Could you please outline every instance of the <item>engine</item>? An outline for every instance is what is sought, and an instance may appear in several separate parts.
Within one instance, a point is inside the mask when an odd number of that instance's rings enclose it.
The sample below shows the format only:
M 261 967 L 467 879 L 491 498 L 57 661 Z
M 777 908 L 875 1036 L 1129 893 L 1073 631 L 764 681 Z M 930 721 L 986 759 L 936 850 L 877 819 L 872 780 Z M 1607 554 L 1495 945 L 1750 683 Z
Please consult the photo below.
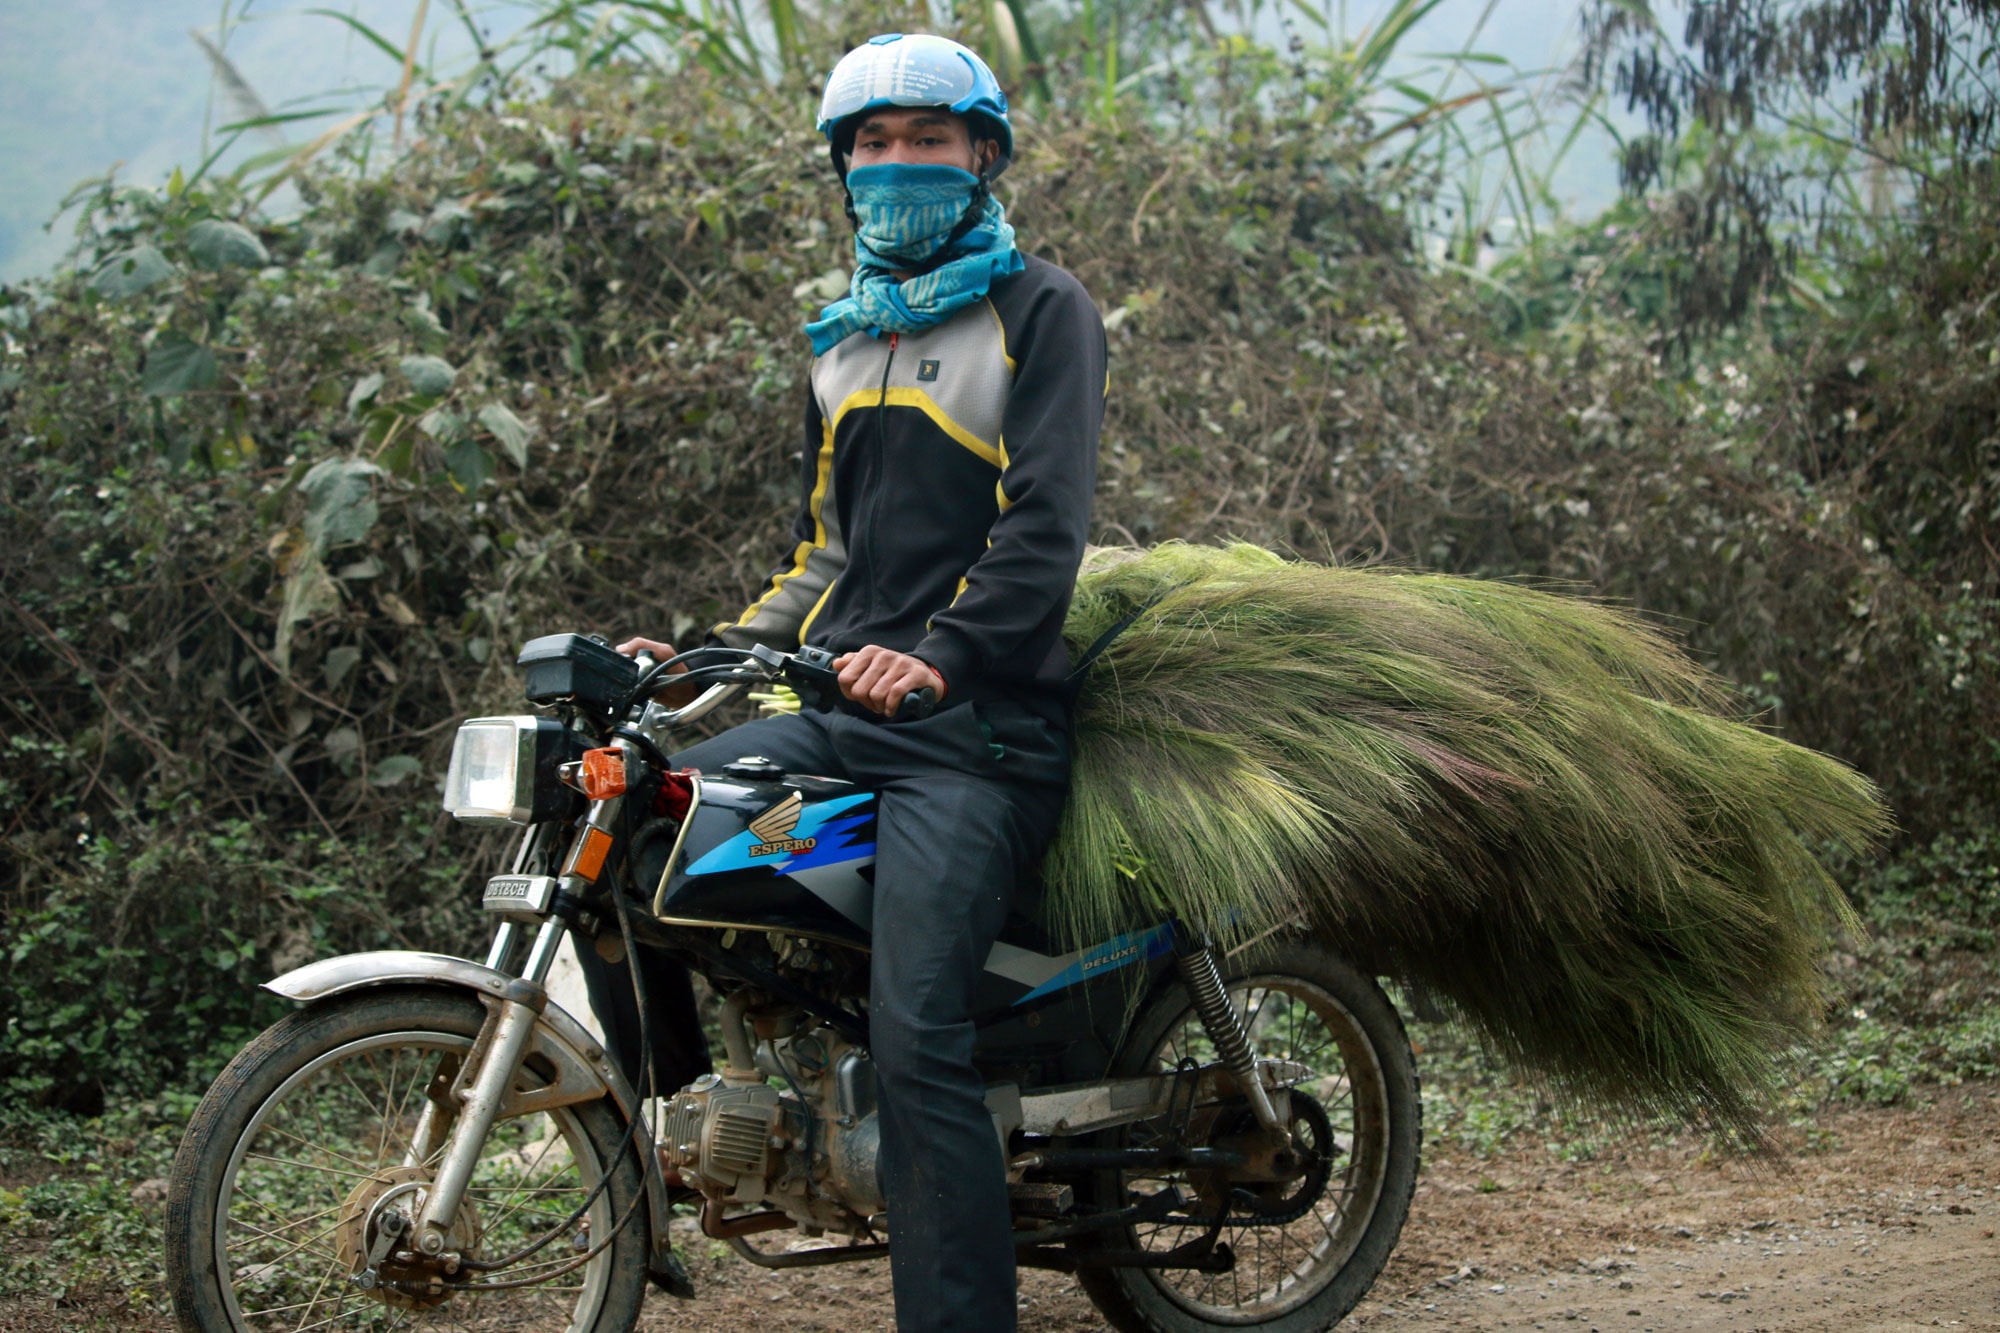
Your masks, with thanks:
M 828 1027 L 819 1026 L 757 1044 L 753 1069 L 742 1069 L 734 1058 L 725 1073 L 706 1075 L 667 1101 L 661 1129 L 662 1156 L 691 1185 L 719 1203 L 777 1208 L 804 1224 L 846 1234 L 866 1235 L 870 1220 L 884 1211 L 875 1170 L 880 1137 L 872 1066 L 867 1056 Z M 768 1075 L 780 1076 L 791 1086 L 782 1090 L 767 1080 Z

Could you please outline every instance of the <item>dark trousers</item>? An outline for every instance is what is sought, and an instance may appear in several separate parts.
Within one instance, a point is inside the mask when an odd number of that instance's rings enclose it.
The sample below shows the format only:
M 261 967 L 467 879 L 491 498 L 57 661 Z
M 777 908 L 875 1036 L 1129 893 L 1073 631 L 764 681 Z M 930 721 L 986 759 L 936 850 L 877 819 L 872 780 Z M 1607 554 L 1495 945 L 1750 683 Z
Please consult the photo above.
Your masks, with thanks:
M 879 1176 L 888 1213 L 896 1313 L 901 1332 L 1012 1330 L 1016 1321 L 1015 1264 L 1004 1165 L 973 1058 L 972 996 L 983 965 L 1020 884 L 1053 834 L 1067 790 L 1067 738 L 1052 724 L 1011 702 L 978 702 L 945 708 L 922 722 L 890 724 L 841 711 L 759 719 L 682 752 L 675 761 L 710 772 L 739 757 L 762 754 L 791 772 L 847 779 L 879 792 L 869 1023 L 882 1130 Z M 584 949 L 586 974 L 614 1049 L 628 1068 L 636 1067 L 636 1022 L 628 979 Z M 674 1027 L 692 1021 L 686 978 L 677 966 L 650 951 L 639 960 L 653 1012 Z M 655 1059 L 664 1070 L 686 1062 L 688 1042 L 655 1035 Z

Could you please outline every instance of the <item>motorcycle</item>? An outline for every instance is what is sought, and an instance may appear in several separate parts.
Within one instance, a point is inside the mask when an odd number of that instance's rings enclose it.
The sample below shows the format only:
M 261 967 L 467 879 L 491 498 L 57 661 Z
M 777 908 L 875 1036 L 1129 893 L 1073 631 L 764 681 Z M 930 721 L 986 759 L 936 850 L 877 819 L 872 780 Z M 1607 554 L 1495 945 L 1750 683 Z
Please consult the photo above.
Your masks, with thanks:
M 533 640 L 519 657 L 536 715 L 470 719 L 458 729 L 443 804 L 461 822 L 522 828 L 510 868 L 486 882 L 480 903 L 499 923 L 484 961 L 402 950 L 326 958 L 266 983 L 300 1008 L 250 1042 L 217 1078 L 188 1125 L 169 1183 L 167 1263 L 177 1320 L 188 1331 L 452 1324 L 615 1333 L 635 1323 L 649 1282 L 689 1294 L 669 1239 L 676 1208 L 696 1208 L 700 1233 L 773 1270 L 884 1258 L 894 1237 L 875 1173 L 879 1138 L 866 1009 L 876 794 L 746 755 L 715 773 L 672 770 L 668 737 L 750 687 L 788 684 L 809 707 L 838 698 L 829 653 L 700 648 L 665 663 L 622 657 L 594 638 L 565 634 Z M 1396 1010 L 1373 980 L 1318 943 L 1276 932 L 1226 952 L 1168 918 L 1079 950 L 1058 952 L 1034 920 L 1013 918 L 987 958 L 976 1001 L 977 1058 L 1007 1172 L 1018 1263 L 1068 1272 L 1117 1329 L 1177 1333 L 1228 1327 L 1299 1333 L 1335 1325 L 1366 1292 L 1396 1244 L 1419 1168 L 1420 1108 L 1411 1048 Z M 544 988 L 564 936 L 613 958 L 642 945 L 667 950 L 719 994 L 723 1068 L 675 1090 L 635 1086 L 599 1041 Z M 669 671 L 700 694 L 677 708 L 653 699 Z

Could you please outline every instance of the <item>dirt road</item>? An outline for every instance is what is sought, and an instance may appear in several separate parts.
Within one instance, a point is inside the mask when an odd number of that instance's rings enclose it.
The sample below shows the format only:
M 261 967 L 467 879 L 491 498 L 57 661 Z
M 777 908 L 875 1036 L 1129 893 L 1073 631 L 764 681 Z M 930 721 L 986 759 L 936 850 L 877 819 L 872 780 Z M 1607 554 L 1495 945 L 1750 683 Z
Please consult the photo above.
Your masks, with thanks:
M 1856 1109 L 1825 1114 L 1810 1142 L 1781 1165 L 1717 1158 L 1691 1142 L 1610 1153 L 1588 1162 L 1566 1162 L 1538 1147 L 1486 1159 L 1433 1147 L 1399 1251 L 1372 1294 L 1341 1328 L 1371 1333 L 1527 1329 L 1644 1333 L 1895 1333 L 1943 1327 L 2000 1333 L 2000 1084 L 1938 1091 L 1929 1109 Z M 734 1258 L 702 1255 L 696 1261 L 704 1298 L 692 1303 L 649 1301 L 644 1327 L 663 1333 L 816 1330 L 832 1333 L 893 1328 L 885 1264 L 787 1274 L 762 1272 Z M 1069 1333 L 1103 1326 L 1070 1277 L 1030 1272 L 1022 1280 L 1022 1333 Z
M 1542 1329 L 1605 1333 L 1897 1333 L 1944 1327 L 2000 1333 L 2000 1083 L 1932 1091 L 1930 1107 L 1844 1110 L 1825 1114 L 1794 1154 L 1778 1165 L 1717 1157 L 1693 1141 L 1631 1148 L 1572 1163 L 1537 1145 L 1485 1159 L 1433 1143 L 1401 1245 L 1370 1296 L 1341 1327 L 1361 1333 Z M 681 1239 L 702 1294 L 689 1304 L 654 1294 L 641 1324 L 653 1333 L 854 1333 L 894 1328 L 886 1263 L 776 1273 L 760 1270 L 692 1232 L 692 1219 L 681 1220 Z M 0 1333 L 164 1328 L 168 1322 L 125 1294 L 88 1283 L 64 1293 L 41 1291 L 0 1297 Z M 1104 1327 L 1070 1277 L 1029 1271 L 1020 1283 L 1022 1333 L 1079 1333 Z
M 1537 1152 L 1484 1162 L 1438 1153 L 1425 1177 L 1397 1259 L 1350 1324 L 1373 1333 L 1450 1327 L 1467 1329 L 1588 1328 L 1649 1333 L 1684 1330 L 1793 1333 L 1875 1333 L 1937 1327 L 2000 1331 L 2000 1087 L 1945 1090 L 1930 1110 L 1854 1110 L 1825 1116 L 1816 1135 L 1821 1145 L 1778 1166 L 1710 1158 L 1688 1145 L 1628 1152 L 1607 1160 L 1569 1165 Z

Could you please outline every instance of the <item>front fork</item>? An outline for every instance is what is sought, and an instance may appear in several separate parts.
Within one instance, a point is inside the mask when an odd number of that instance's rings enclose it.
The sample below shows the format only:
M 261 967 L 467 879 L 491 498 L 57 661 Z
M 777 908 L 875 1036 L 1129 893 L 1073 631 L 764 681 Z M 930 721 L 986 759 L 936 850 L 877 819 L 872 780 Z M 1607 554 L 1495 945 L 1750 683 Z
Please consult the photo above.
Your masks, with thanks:
M 548 1000 L 545 983 L 568 925 L 561 911 L 542 920 L 519 977 L 507 985 L 474 1049 L 485 1051 L 456 1109 L 450 1106 L 451 1089 L 433 1089 L 414 1136 L 411 1156 L 417 1164 L 429 1160 L 441 1136 L 449 1136 L 413 1229 L 415 1249 L 429 1256 L 442 1253 L 488 1136 L 499 1115 Z M 558 881 L 563 893 L 575 896 L 588 891 L 602 870 L 605 859 L 598 840 L 609 841 L 624 797 L 614 796 L 593 802 L 578 830 Z M 502 923 L 488 956 L 488 967 L 501 968 L 511 953 L 518 931 L 515 921 Z M 516 865 L 528 859 L 536 831 L 529 830 Z

